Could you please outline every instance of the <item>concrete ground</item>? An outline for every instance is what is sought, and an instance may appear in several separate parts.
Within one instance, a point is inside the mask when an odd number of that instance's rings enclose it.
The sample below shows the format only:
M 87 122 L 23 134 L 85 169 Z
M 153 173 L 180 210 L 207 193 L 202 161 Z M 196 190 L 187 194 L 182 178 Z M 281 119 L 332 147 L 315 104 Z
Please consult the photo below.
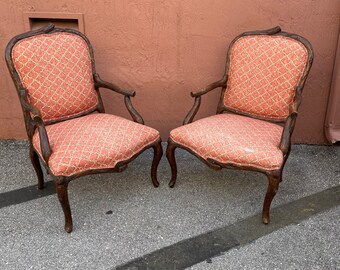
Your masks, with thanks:
M 153 188 L 150 177 L 152 151 L 147 151 L 130 164 L 127 170 L 119 174 L 103 174 L 86 176 L 73 181 L 69 186 L 69 194 L 74 223 L 74 231 L 70 234 L 64 233 L 62 211 L 48 176 L 46 177 L 47 187 L 44 191 L 36 191 L 36 177 L 28 157 L 28 142 L 0 141 L 0 269 L 116 269 L 183 269 L 187 267 L 193 269 L 340 269 L 340 192 L 340 147 L 297 145 L 293 147 L 284 171 L 284 179 L 272 204 L 273 213 L 270 226 L 263 225 L 259 217 L 267 184 L 265 176 L 260 173 L 228 170 L 212 171 L 192 156 L 180 149 L 176 153 L 178 164 L 178 181 L 174 190 L 167 187 L 170 174 L 170 169 L 164 156 L 158 171 L 160 188 Z

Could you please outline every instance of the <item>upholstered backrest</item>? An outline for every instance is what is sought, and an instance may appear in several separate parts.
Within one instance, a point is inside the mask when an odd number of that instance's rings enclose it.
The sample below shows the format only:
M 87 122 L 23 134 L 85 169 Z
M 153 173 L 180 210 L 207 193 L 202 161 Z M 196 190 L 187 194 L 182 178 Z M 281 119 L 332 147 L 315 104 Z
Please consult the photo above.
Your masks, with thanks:
M 252 35 L 241 37 L 233 44 L 229 52 L 230 60 L 227 87 L 224 97 L 224 105 L 238 111 L 261 117 L 275 119 L 287 118 L 289 112 L 289 106 L 293 101 L 296 89 L 301 79 L 307 64 L 308 54 L 306 47 L 300 42 L 292 38 L 279 35 Z
M 56 32 L 48 34 L 42 34 L 19 40 L 14 46 L 11 54 L 13 63 L 23 86 L 28 90 L 28 99 L 30 103 L 40 109 L 44 121 L 50 121 L 73 116 L 89 110 L 95 107 L 98 102 L 98 97 L 94 87 L 90 52 L 86 41 L 78 35 L 66 32 Z

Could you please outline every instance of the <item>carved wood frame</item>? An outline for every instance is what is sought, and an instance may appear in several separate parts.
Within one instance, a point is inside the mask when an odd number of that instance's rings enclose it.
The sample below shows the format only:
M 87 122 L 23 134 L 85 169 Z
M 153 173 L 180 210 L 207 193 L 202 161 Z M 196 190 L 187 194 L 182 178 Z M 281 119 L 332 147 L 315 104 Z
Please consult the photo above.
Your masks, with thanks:
M 65 229 L 69 234 L 73 229 L 72 217 L 68 197 L 68 183 L 72 180 L 85 175 L 98 173 L 121 172 L 127 168 L 127 164 L 134 160 L 136 157 L 149 148 L 153 148 L 154 154 L 151 169 L 151 175 L 153 186 L 158 187 L 159 183 L 157 179 L 157 168 L 163 153 L 160 138 L 153 143 L 148 145 L 129 159 L 117 163 L 114 168 L 90 170 L 85 171 L 69 176 L 54 176 L 48 165 L 48 162 L 53 150 L 51 148 L 45 126 L 59 122 L 65 121 L 90 114 L 94 112 L 103 113 L 105 112 L 99 89 L 100 88 L 106 88 L 120 94 L 124 95 L 124 101 L 127 109 L 134 121 L 140 124 L 144 124 L 144 121 L 140 114 L 136 111 L 131 102 L 131 97 L 135 96 L 135 91 L 122 89 L 116 85 L 102 80 L 96 72 L 94 59 L 93 48 L 86 36 L 77 30 L 56 28 L 52 23 L 45 26 L 45 27 L 18 35 L 11 39 L 6 48 L 5 53 L 6 63 L 18 93 L 23 112 L 25 124 L 30 146 L 30 158 L 38 178 L 38 188 L 41 189 L 44 187 L 44 179 L 42 169 L 39 159 L 47 171 L 47 173 L 51 175 L 55 185 L 59 200 L 63 210 L 65 218 Z M 94 108 L 69 117 L 61 118 L 55 120 L 43 121 L 40 110 L 28 102 L 27 97 L 27 91 L 22 84 L 18 74 L 14 66 L 12 59 L 12 50 L 14 45 L 19 41 L 26 38 L 42 34 L 52 34 L 50 33 L 62 32 L 71 33 L 79 36 L 85 40 L 90 52 L 94 85 L 98 98 L 98 105 Z M 42 155 L 42 160 L 32 145 L 32 138 L 37 128 L 40 138 L 40 143 Z
M 291 136 L 295 126 L 296 118 L 298 114 L 298 108 L 301 102 L 301 95 L 305 82 L 310 70 L 313 60 L 313 50 L 311 44 L 304 38 L 298 35 L 280 31 L 282 30 L 279 26 L 266 30 L 247 32 L 240 34 L 233 40 L 229 46 L 227 54 L 226 65 L 224 75 L 221 80 L 215 82 L 200 90 L 191 92 L 191 96 L 195 98 L 194 104 L 183 121 L 183 125 L 191 123 L 199 109 L 201 102 L 201 96 L 217 88 L 222 88 L 220 99 L 217 108 L 216 114 L 221 114 L 226 112 L 233 113 L 271 122 L 283 124 L 283 130 L 279 147 L 283 154 L 283 162 L 279 170 L 268 170 L 246 165 L 238 165 L 231 163 L 221 163 L 215 160 L 209 158 L 205 159 L 186 147 L 175 142 L 169 137 L 166 155 L 170 165 L 172 174 L 169 184 L 171 188 L 175 186 L 177 175 L 177 167 L 175 157 L 175 148 L 181 148 L 186 150 L 195 156 L 209 167 L 215 170 L 219 170 L 223 168 L 243 170 L 257 171 L 266 175 L 268 179 L 268 187 L 263 206 L 262 219 L 264 224 L 268 224 L 270 220 L 269 213 L 271 203 L 278 189 L 279 184 L 282 180 L 282 172 L 287 159 L 290 153 L 291 145 Z M 305 68 L 300 81 L 295 90 L 295 95 L 293 101 L 289 107 L 289 114 L 287 118 L 274 119 L 257 116 L 230 108 L 224 105 L 223 99 L 226 91 L 230 61 L 231 48 L 238 39 L 243 36 L 259 35 L 282 36 L 294 39 L 302 43 L 306 48 L 308 56 Z

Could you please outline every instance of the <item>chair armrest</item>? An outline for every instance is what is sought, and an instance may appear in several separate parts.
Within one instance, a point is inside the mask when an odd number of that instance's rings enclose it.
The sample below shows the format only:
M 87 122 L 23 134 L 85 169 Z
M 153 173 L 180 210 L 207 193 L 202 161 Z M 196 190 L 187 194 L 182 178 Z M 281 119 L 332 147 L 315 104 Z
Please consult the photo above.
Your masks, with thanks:
M 115 85 L 111 83 L 109 83 L 101 79 L 98 74 L 94 74 L 94 79 L 96 87 L 101 87 L 109 89 L 114 91 L 120 94 L 124 95 L 124 102 L 128 111 L 135 122 L 139 123 L 140 124 L 144 124 L 144 121 L 142 117 L 133 106 L 130 97 L 134 97 L 136 94 L 136 92 L 132 90 L 124 90 Z
M 131 102 L 130 96 L 126 96 L 125 95 L 124 100 L 126 107 L 134 121 L 140 124 L 144 124 L 144 121 L 142 117 L 133 106 Z
M 284 126 L 279 147 L 281 151 L 282 151 L 284 156 L 289 152 L 291 144 L 291 136 L 295 126 L 296 118 L 298 114 L 298 108 L 301 102 L 301 96 L 302 88 L 298 87 L 296 91 L 296 97 L 294 101 L 289 107 L 289 113 L 290 113 Z
M 49 141 L 47 132 L 44 124 L 41 118 L 35 117 L 34 120 L 35 123 L 39 133 L 40 145 L 41 150 L 43 158 L 46 164 L 48 165 L 48 162 L 52 152 Z
M 201 96 L 219 87 L 226 87 L 227 78 L 226 74 L 222 79 L 211 84 L 199 90 L 191 92 L 191 96 L 195 98 L 194 104 L 186 116 L 183 122 L 183 126 L 192 122 L 199 109 L 201 102 Z
M 297 114 L 292 114 L 288 117 L 283 130 L 279 147 L 281 151 L 282 151 L 284 156 L 289 152 L 291 144 L 291 136 L 295 125 Z
M 128 90 L 122 89 L 116 85 L 113 84 L 105 81 L 100 78 L 98 74 L 94 74 L 94 78 L 95 86 L 98 87 L 106 88 L 114 91 L 125 96 L 130 96 L 134 97 L 136 93 L 132 90 Z
M 289 115 L 283 129 L 281 140 L 279 148 L 280 148 L 284 157 L 290 151 L 291 139 L 292 134 L 295 126 L 296 118 L 298 114 L 298 109 L 301 103 L 301 95 L 303 86 L 298 86 L 296 89 L 295 93 L 295 97 L 293 102 L 289 107 Z
M 31 104 L 27 101 L 27 90 L 25 89 L 21 89 L 20 92 L 20 101 L 22 106 L 25 111 L 31 114 L 32 121 L 33 125 L 37 128 L 39 133 L 40 145 L 43 158 L 46 164 L 48 164 L 48 161 L 52 153 L 51 147 L 50 146 L 48 137 L 44 123 L 42 119 L 41 113 L 39 109 Z
M 25 111 L 30 113 L 32 118 L 33 119 L 37 117 L 41 119 L 42 119 L 41 113 L 39 109 L 33 105 L 28 102 L 27 99 L 27 90 L 23 88 L 21 88 L 19 94 L 20 92 L 20 101 L 22 106 Z
M 188 113 L 185 118 L 183 122 L 183 126 L 184 125 L 188 124 L 192 122 L 199 109 L 201 102 L 201 96 L 196 96 L 198 97 L 195 97 L 194 105 L 193 106 Z
M 227 78 L 225 75 L 221 80 L 215 82 L 209 85 L 204 88 L 200 89 L 196 91 L 191 92 L 191 96 L 194 97 L 202 96 L 203 95 L 219 87 L 224 87 L 226 86 Z

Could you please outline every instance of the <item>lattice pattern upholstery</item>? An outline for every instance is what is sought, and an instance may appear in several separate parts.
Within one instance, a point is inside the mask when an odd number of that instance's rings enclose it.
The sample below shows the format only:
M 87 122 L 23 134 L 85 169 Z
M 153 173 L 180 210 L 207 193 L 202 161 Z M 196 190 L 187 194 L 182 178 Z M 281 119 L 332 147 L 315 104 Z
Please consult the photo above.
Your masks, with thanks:
M 51 147 L 53 152 L 49 160 L 49 166 L 53 174 L 57 176 L 69 176 L 84 171 L 95 169 L 113 168 L 119 161 L 123 161 L 129 159 L 145 147 L 151 144 L 160 138 L 159 132 L 154 129 L 131 121 L 117 116 L 102 113 L 98 114 L 93 114 L 47 126 L 46 128 Z M 32 141 L 34 147 L 41 156 L 40 142 L 38 132 L 36 132 Z
M 270 118 L 286 118 L 289 113 L 289 106 L 292 102 L 295 94 L 295 89 L 301 78 L 306 66 L 308 54 L 304 45 L 298 41 L 284 36 L 247 36 L 239 38 L 232 47 L 230 53 L 230 66 L 226 93 L 224 97 L 224 104 L 236 110 L 249 113 L 253 115 Z
M 18 41 L 13 48 L 12 53 L 13 62 L 23 85 L 28 91 L 28 100 L 42 111 L 42 116 L 45 121 L 58 119 L 75 115 L 93 108 L 98 104 L 98 97 L 95 91 L 94 86 L 90 53 L 87 43 L 78 35 L 63 32 L 63 33 L 42 34 Z
M 211 158 L 222 163 L 251 166 L 263 169 L 270 170 L 279 169 L 283 161 L 283 157 L 282 150 L 278 149 L 283 129 L 281 126 L 272 123 L 243 116 L 231 114 L 219 114 L 199 120 L 187 125 L 182 126 L 171 131 L 170 138 L 176 143 L 188 148 L 205 159 Z

